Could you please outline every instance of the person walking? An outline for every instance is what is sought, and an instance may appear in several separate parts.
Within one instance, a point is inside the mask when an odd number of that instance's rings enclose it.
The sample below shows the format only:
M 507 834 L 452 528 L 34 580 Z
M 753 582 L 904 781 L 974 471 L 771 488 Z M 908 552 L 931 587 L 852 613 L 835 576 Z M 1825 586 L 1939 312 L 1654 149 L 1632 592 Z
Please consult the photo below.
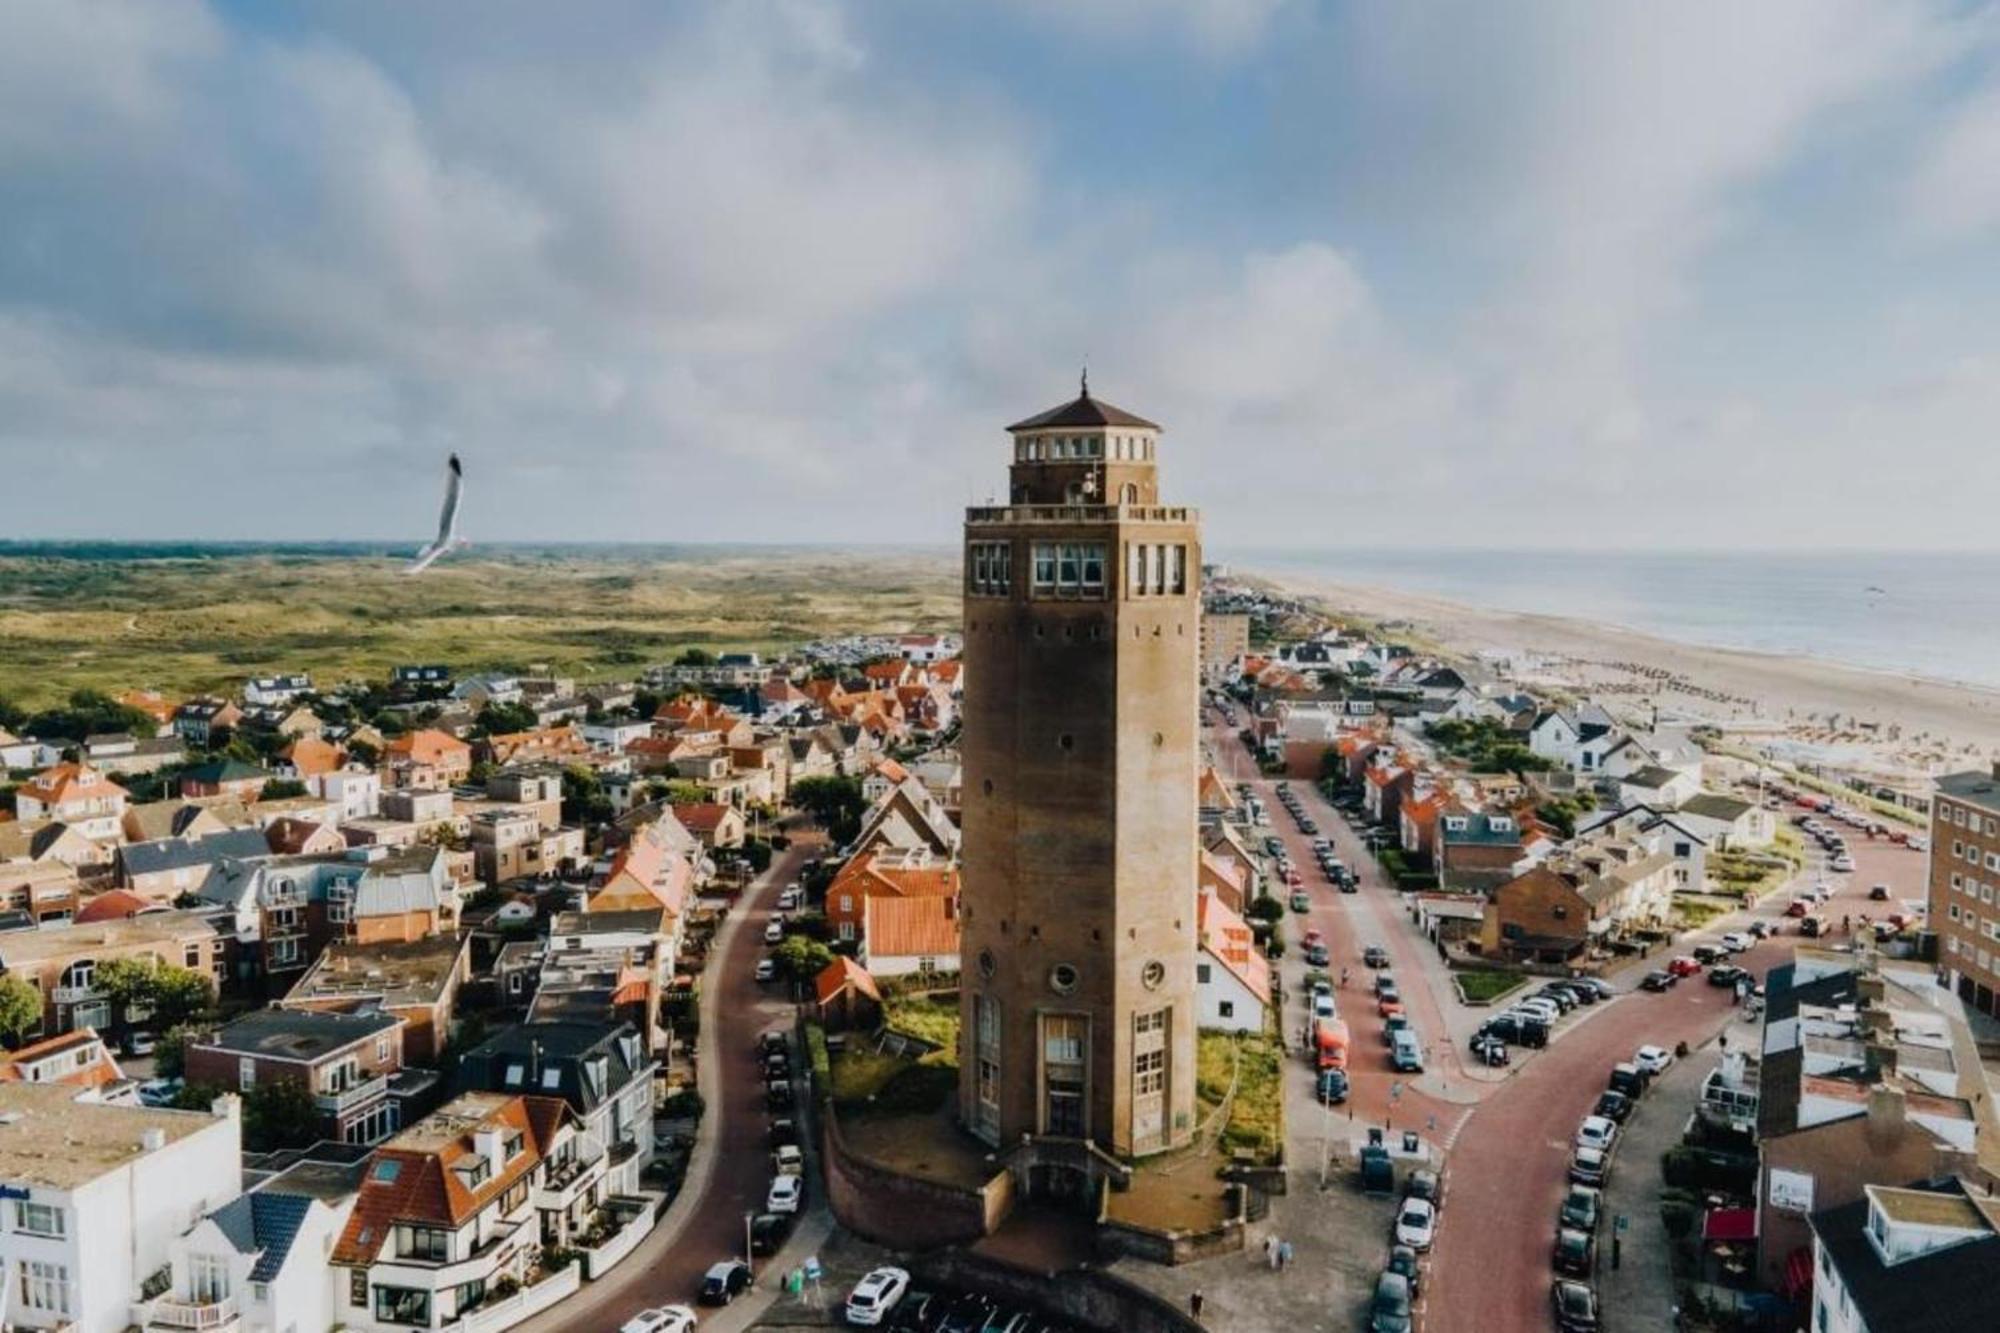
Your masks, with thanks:
M 1293 1245 L 1288 1241 L 1280 1241 L 1279 1246 L 1279 1264 L 1280 1272 L 1288 1269 L 1293 1257 Z
M 1274 1255 L 1278 1242 L 1275 1235 L 1267 1235 L 1263 1246 L 1266 1265 L 1274 1265 Z
M 1282 1245 L 1274 1241 L 1267 1251 L 1270 1271 L 1277 1272 L 1280 1266 Z
M 1201 1319 L 1204 1303 L 1204 1296 L 1201 1288 L 1195 1288 L 1189 1295 L 1189 1308 L 1191 1317 L 1197 1320 Z

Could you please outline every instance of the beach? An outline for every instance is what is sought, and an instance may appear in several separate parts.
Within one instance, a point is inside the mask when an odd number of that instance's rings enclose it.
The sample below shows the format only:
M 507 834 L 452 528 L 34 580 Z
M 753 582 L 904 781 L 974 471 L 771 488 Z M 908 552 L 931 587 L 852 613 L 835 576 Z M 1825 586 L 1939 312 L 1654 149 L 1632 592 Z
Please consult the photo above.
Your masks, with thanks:
M 1867 669 L 1806 656 L 1763 653 L 1693 644 L 1583 619 L 1471 605 L 1425 594 L 1288 572 L 1261 580 L 1333 613 L 1363 619 L 1429 647 L 1480 661 L 1501 678 L 1578 697 L 1589 695 L 1635 720 L 1649 718 L 1656 706 L 1662 723 L 1713 724 L 1795 758 L 1899 780 L 1982 765 L 2000 751 L 2000 690 L 1913 674 Z

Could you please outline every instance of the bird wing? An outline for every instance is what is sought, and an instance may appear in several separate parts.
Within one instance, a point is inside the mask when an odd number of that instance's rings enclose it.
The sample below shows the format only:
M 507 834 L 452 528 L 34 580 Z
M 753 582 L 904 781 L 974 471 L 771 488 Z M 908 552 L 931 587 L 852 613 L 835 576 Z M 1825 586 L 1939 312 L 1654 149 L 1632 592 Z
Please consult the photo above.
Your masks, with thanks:
M 458 512 L 462 487 L 462 470 L 458 456 L 454 453 L 449 458 L 447 487 L 441 512 L 438 536 L 434 545 L 437 550 L 441 551 L 449 546 L 455 538 Z
M 425 547 L 405 569 L 406 574 L 417 574 L 426 569 L 446 552 L 448 547 L 436 544 Z

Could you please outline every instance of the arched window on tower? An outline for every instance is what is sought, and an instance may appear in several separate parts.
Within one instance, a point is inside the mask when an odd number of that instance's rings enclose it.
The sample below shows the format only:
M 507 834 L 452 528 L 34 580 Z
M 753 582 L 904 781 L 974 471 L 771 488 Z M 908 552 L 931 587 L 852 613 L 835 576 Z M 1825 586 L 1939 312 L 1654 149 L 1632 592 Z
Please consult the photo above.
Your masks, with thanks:
M 1121 494 L 1121 503 L 1126 506 L 1136 506 L 1139 501 L 1139 493 L 1136 484 L 1127 482 L 1123 487 Z

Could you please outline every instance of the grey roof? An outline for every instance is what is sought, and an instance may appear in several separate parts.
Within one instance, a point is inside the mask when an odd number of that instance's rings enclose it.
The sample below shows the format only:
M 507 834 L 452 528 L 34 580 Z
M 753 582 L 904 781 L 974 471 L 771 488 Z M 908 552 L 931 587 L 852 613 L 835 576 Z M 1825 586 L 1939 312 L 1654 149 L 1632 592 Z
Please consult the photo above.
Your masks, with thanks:
M 269 857 L 272 853 L 264 831 L 253 828 L 225 830 L 199 839 L 169 838 L 129 844 L 118 850 L 127 875 L 142 875 L 217 864 L 226 859 L 249 860 Z
M 1680 812 L 1732 823 L 1756 807 L 1752 803 L 1722 794 L 1703 792 L 1683 802 L 1679 808 Z
M 1678 779 L 1681 775 L 1672 770 L 1656 765 L 1648 765 L 1626 776 L 1620 781 L 1633 786 L 1654 789 L 1659 789 Z
M 313 1062 L 321 1057 L 400 1026 L 404 1020 L 380 1010 L 349 1013 L 296 1009 L 265 1008 L 244 1013 L 216 1032 L 212 1038 L 196 1043 L 247 1055 Z
M 579 1113 L 587 1113 L 613 1097 L 654 1063 L 644 1051 L 635 1029 L 628 1023 L 540 1021 L 517 1025 L 501 1031 L 462 1056 L 453 1078 L 456 1090 L 559 1094 Z M 602 1057 L 601 1078 L 586 1071 L 587 1062 Z
M 1086 387 L 1080 397 L 1015 423 L 1007 428 L 1011 432 L 1049 428 L 1117 426 L 1159 430 L 1156 424 L 1090 396 Z
M 1812 1216 L 1811 1224 L 1867 1328 L 1887 1332 L 1922 1329 L 1923 1333 L 1988 1333 L 1994 1326 L 1994 1309 L 2000 1301 L 2000 1237 L 1993 1233 L 1886 1265 L 1866 1233 L 1870 1203 L 1866 1197 Z M 1964 1194 L 1955 1181 L 1915 1185 L 1911 1187 L 1938 1193 Z
M 1495 816 L 1481 812 L 1464 816 L 1467 825 L 1461 829 L 1452 829 L 1447 821 L 1459 816 L 1445 816 L 1440 819 L 1439 836 L 1447 843 L 1461 845 L 1520 845 L 1521 831 L 1519 824 L 1507 815 L 1498 817 L 1507 821 L 1506 828 L 1496 828 L 1493 823 Z
M 313 1201 L 309 1195 L 259 1190 L 237 1197 L 210 1216 L 240 1254 L 259 1254 L 249 1279 L 255 1282 L 271 1282 L 280 1271 Z
M 359 916 L 399 915 L 406 912 L 436 910 L 440 904 L 440 885 L 435 875 L 442 850 L 431 845 L 403 849 L 367 866 L 355 890 L 354 911 Z
M 1941 793 L 1952 798 L 2000 814 L 2000 779 L 1991 770 L 1975 770 L 1946 776 L 1937 780 L 1937 789 Z
M 180 776 L 183 781 L 190 780 L 203 783 L 214 783 L 259 780 L 267 780 L 273 776 L 267 770 L 233 759 L 220 759 L 185 770 Z

